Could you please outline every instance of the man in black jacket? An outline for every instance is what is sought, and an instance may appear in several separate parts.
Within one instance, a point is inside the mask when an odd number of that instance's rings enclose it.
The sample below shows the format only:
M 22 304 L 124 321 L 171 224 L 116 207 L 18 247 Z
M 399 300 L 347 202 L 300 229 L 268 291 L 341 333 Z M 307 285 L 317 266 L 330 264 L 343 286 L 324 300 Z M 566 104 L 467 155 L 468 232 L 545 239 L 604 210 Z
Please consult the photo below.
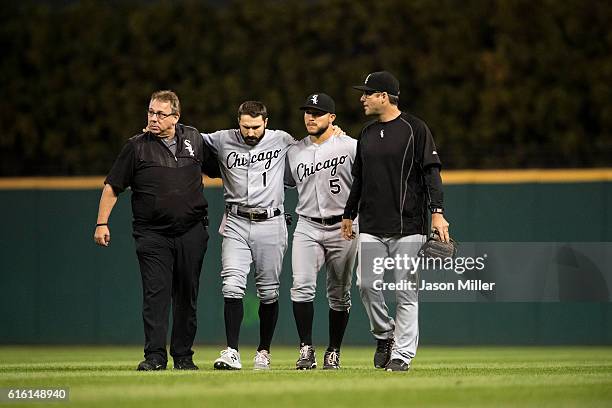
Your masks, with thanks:
M 400 89 L 397 78 L 385 71 L 368 74 L 363 85 L 353 87 L 363 92 L 361 99 L 365 114 L 376 118 L 362 129 L 352 173 L 354 179 L 343 217 L 342 234 L 346 239 L 352 239 L 352 219 L 359 215 L 360 260 L 357 275 L 357 282 L 366 311 L 370 320 L 371 330 L 378 343 L 374 359 L 375 367 L 393 371 L 407 371 L 416 352 L 418 341 L 418 310 L 417 271 L 397 265 L 393 268 L 395 283 L 412 282 L 412 286 L 395 292 L 397 303 L 395 320 L 390 318 L 381 287 L 382 272 L 373 268 L 376 260 L 408 256 L 414 259 L 427 234 L 428 212 L 431 212 L 431 228 L 438 231 L 444 242 L 448 241 L 448 223 L 444 218 L 442 186 L 440 175 L 441 164 L 432 135 L 425 122 L 412 115 L 400 111 L 398 107 Z
M 127 141 L 107 177 L 100 201 L 94 239 L 97 244 L 106 247 L 110 242 L 108 219 L 120 193 L 128 187 L 132 190 L 133 231 L 143 284 L 143 316 L 145 337 L 144 360 L 137 366 L 139 371 L 164 370 L 167 364 L 166 341 L 170 303 L 172 303 L 173 321 L 170 352 L 174 360 L 174 369 L 191 370 L 199 369 L 192 361 L 192 349 L 197 327 L 196 313 L 199 279 L 208 239 L 207 226 L 207 202 L 203 194 L 202 171 L 212 177 L 220 177 L 217 162 L 196 129 L 178 123 L 180 115 L 180 101 L 173 91 L 158 91 L 152 94 L 149 106 L 147 128 Z

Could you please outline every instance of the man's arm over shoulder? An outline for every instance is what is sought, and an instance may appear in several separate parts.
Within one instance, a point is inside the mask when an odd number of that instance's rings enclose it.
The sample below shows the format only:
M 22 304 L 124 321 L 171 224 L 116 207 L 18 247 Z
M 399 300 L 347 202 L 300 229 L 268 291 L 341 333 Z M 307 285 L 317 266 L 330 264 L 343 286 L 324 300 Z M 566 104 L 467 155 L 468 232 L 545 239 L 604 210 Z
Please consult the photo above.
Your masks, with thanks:
M 214 155 L 218 154 L 221 147 L 223 141 L 228 135 L 233 130 L 221 130 L 210 133 L 200 133 L 203 139 L 205 145 L 209 147 L 211 151 Z
M 276 135 L 279 138 L 283 141 L 283 143 L 289 146 L 293 145 L 299 142 L 299 140 L 295 139 L 292 135 L 285 131 L 281 130 L 272 130 Z
M 341 137 L 344 144 L 344 149 L 349 152 L 350 157 L 353 162 L 356 155 L 358 140 L 348 135 L 343 135 L 339 137 Z

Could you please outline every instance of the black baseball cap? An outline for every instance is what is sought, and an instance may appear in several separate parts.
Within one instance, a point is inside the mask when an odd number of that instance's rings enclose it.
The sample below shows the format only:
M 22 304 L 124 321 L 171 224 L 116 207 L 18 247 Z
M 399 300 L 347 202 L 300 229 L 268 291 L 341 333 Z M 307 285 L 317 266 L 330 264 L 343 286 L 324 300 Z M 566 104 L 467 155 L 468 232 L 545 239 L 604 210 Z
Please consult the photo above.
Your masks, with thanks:
M 328 95 L 324 93 L 316 93 L 311 95 L 307 98 L 305 103 L 299 108 L 302 110 L 311 109 L 315 109 L 326 112 L 335 114 L 335 103 L 333 99 Z
M 399 81 L 390 73 L 386 71 L 381 71 L 368 74 L 364 81 L 364 85 L 353 86 L 353 88 L 361 91 L 372 92 L 384 92 L 394 96 L 399 96 L 400 92 Z

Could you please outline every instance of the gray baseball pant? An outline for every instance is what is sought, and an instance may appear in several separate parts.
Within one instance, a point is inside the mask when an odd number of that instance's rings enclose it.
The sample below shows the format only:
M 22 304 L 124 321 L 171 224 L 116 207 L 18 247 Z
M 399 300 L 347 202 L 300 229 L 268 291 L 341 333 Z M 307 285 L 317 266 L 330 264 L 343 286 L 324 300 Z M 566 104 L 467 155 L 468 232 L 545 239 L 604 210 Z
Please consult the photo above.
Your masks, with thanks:
M 247 278 L 252 263 L 254 263 L 254 276 L 257 295 L 262 303 L 267 304 L 275 302 L 279 297 L 280 274 L 282 270 L 283 257 L 287 247 L 287 229 L 285 219 L 282 215 L 261 221 L 254 221 L 229 213 L 226 217 L 225 226 L 223 230 L 222 255 L 222 291 L 224 298 L 244 298 L 247 282 Z
M 418 290 L 398 290 L 394 291 L 396 306 L 396 316 L 395 321 L 389 314 L 389 310 L 382 290 L 374 282 L 381 279 L 382 275 L 374 273 L 371 262 L 374 257 L 394 258 L 398 255 L 412 257 L 416 257 L 420 247 L 425 241 L 425 236 L 419 234 L 401 237 L 380 237 L 362 232 L 359 236 L 360 243 L 359 260 L 357 271 L 357 285 L 370 322 L 370 328 L 373 335 L 376 339 L 385 339 L 394 338 L 395 342 L 390 359 L 400 359 L 408 363 L 415 357 L 418 344 Z M 409 270 L 402 268 L 393 268 L 393 282 L 412 281 L 418 286 L 418 274 L 411 274 Z
M 358 245 L 357 240 L 348 241 L 342 238 L 340 232 L 340 223 L 326 226 L 314 222 L 300 216 L 293 236 L 292 257 L 293 285 L 291 289 L 291 301 L 296 302 L 311 302 L 315 298 L 317 274 L 324 264 L 327 275 L 326 279 L 327 295 L 329 306 L 332 310 L 339 311 L 350 310 L 351 302 L 350 292 L 354 267 Z M 357 229 L 356 222 L 352 228 Z

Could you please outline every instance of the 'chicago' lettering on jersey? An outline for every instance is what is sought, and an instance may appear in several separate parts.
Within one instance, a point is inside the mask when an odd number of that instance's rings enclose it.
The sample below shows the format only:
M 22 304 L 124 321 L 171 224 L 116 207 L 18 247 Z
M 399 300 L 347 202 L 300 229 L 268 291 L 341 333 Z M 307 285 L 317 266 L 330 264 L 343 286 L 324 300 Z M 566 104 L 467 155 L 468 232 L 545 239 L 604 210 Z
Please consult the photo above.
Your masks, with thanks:
M 301 183 L 304 179 L 313 175 L 317 172 L 327 169 L 332 169 L 330 175 L 335 177 L 338 165 L 344 164 L 348 160 L 349 155 L 342 155 L 344 156 L 335 157 L 331 159 L 326 160 L 323 162 L 305 164 L 307 163 L 300 163 L 297 165 L 296 172 L 298 178 Z
M 272 158 L 278 158 L 281 151 L 280 149 L 272 151 L 262 151 L 255 155 L 251 156 L 249 161 L 249 153 L 244 153 L 230 152 L 227 156 L 226 160 L 227 168 L 230 169 L 236 167 L 247 167 L 249 163 L 253 164 L 262 161 L 266 161 L 265 169 L 270 169 Z

